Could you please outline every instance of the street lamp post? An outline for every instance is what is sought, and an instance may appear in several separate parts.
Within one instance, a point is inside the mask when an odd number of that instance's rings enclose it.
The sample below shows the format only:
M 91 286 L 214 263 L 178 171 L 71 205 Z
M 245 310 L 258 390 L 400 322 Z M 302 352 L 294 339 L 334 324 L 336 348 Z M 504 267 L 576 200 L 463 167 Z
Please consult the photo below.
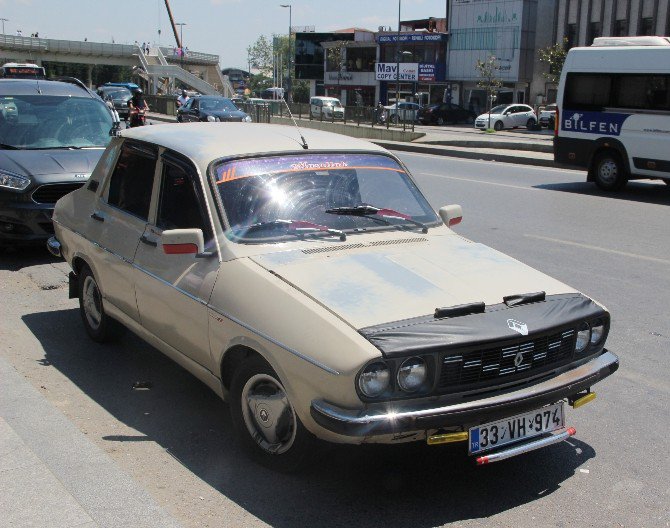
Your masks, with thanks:
M 181 45 L 180 53 L 180 66 L 183 70 L 184 47 L 183 40 L 183 26 L 188 25 L 185 23 L 175 23 L 176 26 L 180 26 L 180 47 Z
M 288 41 L 287 45 L 288 50 L 287 71 L 287 94 L 290 100 L 292 96 L 291 69 L 291 38 L 292 16 L 292 4 L 281 4 L 280 7 L 289 9 L 289 20 Z
M 5 18 L 0 18 L 0 21 L 2 21 L 2 33 L 4 36 L 5 32 L 5 22 L 7 22 L 10 20 Z
M 401 0 L 398 0 L 398 18 L 396 52 L 396 96 L 395 101 L 396 107 L 396 111 L 398 111 L 400 81 L 399 63 L 400 65 L 400 28 L 401 4 Z

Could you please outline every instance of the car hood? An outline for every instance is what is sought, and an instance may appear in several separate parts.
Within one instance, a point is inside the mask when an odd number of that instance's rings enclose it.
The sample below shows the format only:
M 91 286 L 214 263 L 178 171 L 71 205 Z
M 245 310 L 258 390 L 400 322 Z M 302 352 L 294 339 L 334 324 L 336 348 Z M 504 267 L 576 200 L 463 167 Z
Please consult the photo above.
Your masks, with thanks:
M 238 110 L 234 111 L 209 111 L 204 115 L 211 115 L 217 117 L 221 119 L 240 118 L 241 119 L 247 115 L 245 112 Z
M 505 296 L 543 291 L 548 295 L 576 292 L 575 290 L 512 258 L 481 244 L 474 243 L 455 235 L 409 236 L 364 243 L 351 242 L 347 244 L 267 254 L 249 258 L 331 311 L 356 329 L 431 314 L 438 308 L 483 301 L 488 305 L 501 304 Z
M 93 149 L 67 150 L 52 149 L 48 150 L 6 150 L 0 151 L 0 168 L 28 177 L 59 174 L 70 175 L 74 173 L 90 175 L 98 161 L 104 151 L 103 147 Z
M 495 113 L 491 113 L 490 115 L 491 119 L 504 117 L 503 114 Z M 489 115 L 488 113 L 485 113 L 478 116 L 477 119 L 488 119 Z

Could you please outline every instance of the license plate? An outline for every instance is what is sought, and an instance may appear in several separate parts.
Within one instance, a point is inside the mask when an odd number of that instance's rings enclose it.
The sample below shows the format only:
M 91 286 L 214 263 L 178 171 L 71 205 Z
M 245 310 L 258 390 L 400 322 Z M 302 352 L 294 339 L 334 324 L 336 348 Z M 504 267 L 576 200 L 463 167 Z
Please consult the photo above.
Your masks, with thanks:
M 553 431 L 564 427 L 563 401 L 549 406 L 501 420 L 469 429 L 469 454 L 475 454 L 497 448 L 505 445 Z

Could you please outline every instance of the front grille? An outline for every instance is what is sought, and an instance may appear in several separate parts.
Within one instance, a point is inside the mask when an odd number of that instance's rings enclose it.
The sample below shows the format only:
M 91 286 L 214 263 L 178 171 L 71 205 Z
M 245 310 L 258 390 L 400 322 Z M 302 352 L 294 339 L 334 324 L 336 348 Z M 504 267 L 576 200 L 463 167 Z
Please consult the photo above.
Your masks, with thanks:
M 51 184 L 39 186 L 32 194 L 32 198 L 36 203 L 43 204 L 55 204 L 60 198 L 73 191 L 78 189 L 83 186 L 85 182 L 77 182 L 75 183 Z
M 535 374 L 561 365 L 572 359 L 576 335 L 574 328 L 564 331 L 534 338 L 514 344 L 504 345 L 464 352 L 449 352 L 442 357 L 438 386 L 438 392 L 451 393 L 494 385 L 531 376 Z

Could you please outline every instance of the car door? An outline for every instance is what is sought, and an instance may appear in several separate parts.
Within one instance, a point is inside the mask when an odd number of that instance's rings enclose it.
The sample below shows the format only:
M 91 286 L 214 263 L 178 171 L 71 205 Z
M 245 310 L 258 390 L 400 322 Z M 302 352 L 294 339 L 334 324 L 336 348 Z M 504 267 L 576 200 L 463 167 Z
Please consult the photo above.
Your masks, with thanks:
M 208 335 L 208 317 L 207 306 L 219 267 L 218 253 L 215 249 L 213 230 L 198 176 L 192 164 L 175 153 L 165 152 L 161 157 L 160 177 L 155 189 L 156 198 L 151 217 L 141 238 L 135 259 L 136 298 L 142 326 L 164 342 L 207 369 L 212 369 Z M 203 231 L 206 249 L 214 248 L 212 252 L 205 255 L 183 254 L 164 254 L 161 242 L 162 231 L 169 229 L 187 229 L 198 228 Z
M 137 247 L 147 224 L 157 160 L 157 150 L 146 144 L 127 140 L 119 147 L 120 151 L 113 169 L 103 183 L 101 191 L 96 200 L 95 205 L 85 230 L 86 235 L 94 244 L 94 257 L 91 263 L 105 301 L 112 304 L 134 320 L 140 320 L 135 298 L 134 279 L 132 268 Z

